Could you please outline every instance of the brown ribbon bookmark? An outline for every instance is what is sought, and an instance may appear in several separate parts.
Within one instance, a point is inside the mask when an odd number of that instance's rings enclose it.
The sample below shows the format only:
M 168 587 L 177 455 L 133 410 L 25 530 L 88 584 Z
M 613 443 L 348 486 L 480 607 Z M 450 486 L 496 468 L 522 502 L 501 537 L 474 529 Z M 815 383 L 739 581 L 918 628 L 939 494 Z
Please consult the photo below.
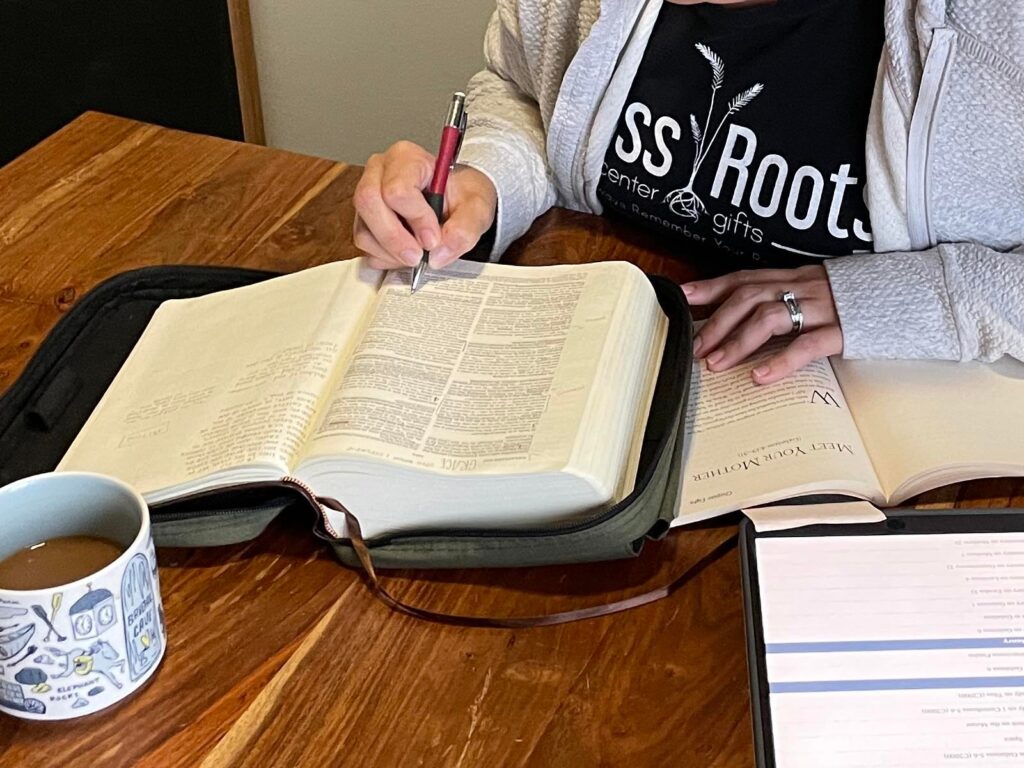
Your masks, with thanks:
M 368 586 L 377 598 L 394 610 L 416 618 L 455 626 L 497 628 L 524 628 L 556 625 L 613 614 L 648 604 L 669 596 L 699 575 L 703 570 L 735 546 L 738 540 L 738 534 L 732 535 L 719 544 L 670 583 L 647 592 L 610 603 L 544 615 L 521 617 L 495 617 L 452 614 L 437 612 L 408 604 L 390 594 L 381 582 L 375 570 L 369 550 L 363 538 L 358 520 L 338 501 L 328 498 L 317 498 L 318 503 L 345 515 L 352 546 L 364 570 Z

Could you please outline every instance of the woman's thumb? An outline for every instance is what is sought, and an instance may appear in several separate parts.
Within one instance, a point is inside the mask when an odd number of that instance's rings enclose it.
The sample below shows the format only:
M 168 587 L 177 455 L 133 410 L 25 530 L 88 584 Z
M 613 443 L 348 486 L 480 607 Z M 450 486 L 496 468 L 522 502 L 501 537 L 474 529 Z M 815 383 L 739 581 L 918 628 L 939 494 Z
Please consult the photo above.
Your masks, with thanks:
M 455 261 L 473 248 L 493 222 L 495 211 L 493 204 L 483 196 L 471 195 L 460 201 L 449 209 L 449 216 L 441 231 L 441 245 L 430 253 L 429 263 L 432 269 L 440 269 Z

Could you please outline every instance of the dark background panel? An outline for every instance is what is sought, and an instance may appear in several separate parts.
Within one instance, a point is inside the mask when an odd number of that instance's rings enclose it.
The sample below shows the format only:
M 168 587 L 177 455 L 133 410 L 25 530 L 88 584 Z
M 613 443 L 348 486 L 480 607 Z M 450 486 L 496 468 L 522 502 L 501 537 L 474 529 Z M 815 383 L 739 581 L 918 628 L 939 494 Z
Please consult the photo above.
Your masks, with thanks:
M 243 132 L 227 5 L 227 0 L 0 0 L 0 166 L 88 110 L 96 110 L 176 128 L 241 140 Z

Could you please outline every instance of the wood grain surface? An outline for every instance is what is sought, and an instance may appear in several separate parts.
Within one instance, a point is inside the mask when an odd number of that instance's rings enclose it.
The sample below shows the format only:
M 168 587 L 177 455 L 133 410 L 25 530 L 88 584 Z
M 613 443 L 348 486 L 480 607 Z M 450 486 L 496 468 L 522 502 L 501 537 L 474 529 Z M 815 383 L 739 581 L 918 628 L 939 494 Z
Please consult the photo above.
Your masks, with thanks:
M 433 625 L 392 613 L 364 590 L 359 574 L 340 566 L 310 532 L 311 519 L 278 520 L 261 538 L 249 544 L 201 550 L 160 549 L 158 556 L 169 639 L 168 655 L 150 685 L 111 711 L 68 723 L 29 723 L 0 715 L 0 766 L 440 766 L 683 766 L 697 768 L 753 765 L 738 562 L 733 551 L 669 599 L 625 614 L 563 626 L 526 630 L 476 630 Z M 11 383 L 60 315 L 97 282 L 132 267 L 177 263 L 233 265 L 287 271 L 358 255 L 351 242 L 351 195 L 361 169 L 294 154 L 163 129 L 89 113 L 0 170 L 0 392 Z M 662 584 L 735 531 L 735 516 L 674 533 L 632 562 L 519 570 L 394 573 L 388 581 L 402 598 L 445 611 L 524 615 L 599 603 Z M 693 267 L 640 233 L 582 214 L 553 210 L 514 246 L 507 260 L 525 265 L 623 258 L 680 281 L 695 274 Z M 1024 483 L 1002 479 L 944 489 L 919 500 L 924 507 L 1024 505 Z

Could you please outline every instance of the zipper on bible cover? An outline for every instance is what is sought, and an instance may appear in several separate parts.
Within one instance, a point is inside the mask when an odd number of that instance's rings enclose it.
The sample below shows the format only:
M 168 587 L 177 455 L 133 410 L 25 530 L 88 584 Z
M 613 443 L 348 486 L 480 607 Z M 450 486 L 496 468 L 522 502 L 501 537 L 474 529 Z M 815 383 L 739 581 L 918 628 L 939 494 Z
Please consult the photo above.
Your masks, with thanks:
M 367 544 L 382 545 L 396 539 L 444 536 L 505 538 L 510 536 L 537 537 L 554 533 L 559 534 L 571 533 L 588 528 L 610 519 L 630 505 L 628 497 L 612 507 L 583 519 L 540 527 L 517 529 L 488 528 L 484 529 L 457 528 L 445 529 L 426 529 L 422 531 L 390 535 L 367 540 Z M 319 531 L 314 531 L 319 537 L 334 543 L 348 541 L 331 525 L 318 495 L 311 487 L 298 478 L 286 476 L 278 483 L 269 483 L 274 486 L 292 487 L 301 491 L 303 496 L 315 507 L 326 536 L 321 536 Z M 220 490 L 252 489 L 251 483 Z M 657 463 L 657 456 L 652 462 L 651 472 Z
M 267 503 L 262 505 L 233 508 L 217 509 L 183 512 L 163 512 L 158 509 L 152 510 L 159 517 L 160 521 L 185 520 L 202 517 L 237 516 L 242 516 L 249 513 L 257 513 L 272 508 L 275 504 Z M 189 500 L 183 497 L 182 501 Z
M 260 512 L 275 505 L 271 503 L 235 508 L 189 511 L 173 511 L 174 506 L 208 497 L 215 498 L 239 491 L 291 488 L 300 491 L 302 496 L 315 507 L 318 520 L 313 533 L 319 538 L 333 544 L 344 543 L 350 539 L 341 535 L 330 523 L 317 494 L 304 482 L 292 477 L 286 477 L 278 481 L 258 481 L 206 489 L 181 497 L 153 504 L 151 508 L 155 522 L 185 520 Z M 427 529 L 387 535 L 367 540 L 367 546 L 380 546 L 399 540 L 438 537 L 476 538 L 504 538 L 511 537 L 534 538 L 554 534 L 568 534 L 583 530 L 611 519 L 632 503 L 628 497 L 612 507 L 583 519 L 541 527 L 525 528 L 465 528 Z M 652 462 L 652 470 L 657 461 L 656 457 Z M 160 507 L 169 507 L 166 512 Z

